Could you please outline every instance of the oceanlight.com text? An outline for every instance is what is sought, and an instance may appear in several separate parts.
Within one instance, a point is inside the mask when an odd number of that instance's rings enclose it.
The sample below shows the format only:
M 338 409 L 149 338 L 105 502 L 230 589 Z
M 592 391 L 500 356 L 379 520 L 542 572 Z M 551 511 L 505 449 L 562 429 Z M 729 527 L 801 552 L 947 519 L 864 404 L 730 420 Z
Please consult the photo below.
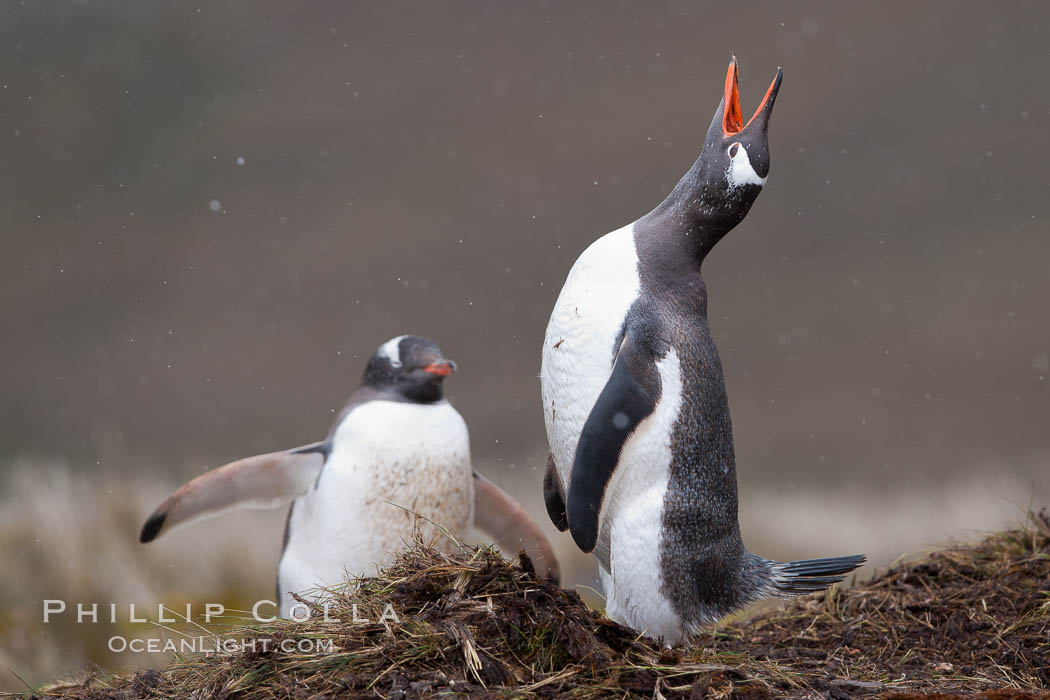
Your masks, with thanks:
M 128 638 L 120 635 L 109 638 L 108 647 L 111 652 L 118 653 L 128 652 L 137 653 L 178 653 L 182 654 L 199 653 L 209 654 L 222 653 L 228 654 L 250 652 L 266 653 L 277 651 L 289 654 L 296 653 L 316 654 L 321 653 L 332 653 L 335 648 L 333 639 L 293 639 L 251 638 L 238 639 L 211 637 L 184 637 L 176 639 L 138 638 Z

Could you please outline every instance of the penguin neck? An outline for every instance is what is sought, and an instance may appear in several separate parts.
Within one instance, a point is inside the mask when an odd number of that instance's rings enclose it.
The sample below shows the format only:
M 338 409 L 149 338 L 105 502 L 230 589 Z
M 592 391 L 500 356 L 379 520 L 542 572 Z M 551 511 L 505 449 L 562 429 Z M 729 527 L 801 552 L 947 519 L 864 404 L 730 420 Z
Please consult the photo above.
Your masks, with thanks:
M 399 393 L 409 402 L 423 404 L 431 404 L 440 402 L 444 400 L 443 390 L 440 382 L 424 382 L 405 385 L 398 388 Z
M 368 400 L 381 400 L 411 403 L 428 404 L 438 403 L 444 400 L 443 390 L 440 382 L 414 383 L 389 383 L 370 381 L 367 376 L 351 398 L 352 402 L 360 402 Z
M 705 166 L 705 157 L 701 155 L 661 204 L 636 222 L 636 230 L 640 230 L 645 238 L 652 241 L 651 249 L 668 258 L 663 263 L 674 262 L 673 266 L 698 270 L 708 254 L 719 241 L 743 219 L 750 207 L 750 202 L 742 201 L 739 193 L 716 187 L 709 182 L 710 168 Z

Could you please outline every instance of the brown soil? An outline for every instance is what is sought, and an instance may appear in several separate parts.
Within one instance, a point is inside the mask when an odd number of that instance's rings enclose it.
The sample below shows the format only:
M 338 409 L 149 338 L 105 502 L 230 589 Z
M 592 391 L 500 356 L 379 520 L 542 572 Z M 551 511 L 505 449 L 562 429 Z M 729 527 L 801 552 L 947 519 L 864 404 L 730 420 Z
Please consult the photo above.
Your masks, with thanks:
M 351 619 L 350 604 L 357 603 L 359 617 L 378 620 L 386 603 L 392 603 L 402 623 L 366 624 L 282 621 L 241 631 L 252 638 L 293 639 L 320 636 L 334 640 L 335 653 L 291 654 L 274 651 L 200 657 L 123 678 L 96 678 L 50 686 L 42 694 L 98 700 L 171 697 L 304 698 L 365 697 L 402 698 L 467 695 L 524 698 L 847 698 L 857 696 L 889 698 L 1050 698 L 1050 520 L 1041 512 L 1026 529 L 997 533 L 976 544 L 950 546 L 897 566 L 869 582 L 799 599 L 780 609 L 711 629 L 689 650 L 666 651 L 588 609 L 576 594 L 537 579 L 527 558 L 512 566 L 493 551 L 468 549 L 452 558 L 419 544 L 380 577 L 361 580 L 359 590 L 331 593 L 333 617 Z

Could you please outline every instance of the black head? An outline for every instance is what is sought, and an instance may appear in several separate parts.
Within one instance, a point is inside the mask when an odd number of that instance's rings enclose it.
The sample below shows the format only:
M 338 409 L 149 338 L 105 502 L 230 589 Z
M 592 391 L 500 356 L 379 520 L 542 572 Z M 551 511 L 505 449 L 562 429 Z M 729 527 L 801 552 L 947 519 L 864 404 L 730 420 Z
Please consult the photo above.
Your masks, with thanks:
M 728 67 L 722 100 L 709 126 L 700 160 L 701 170 L 700 175 L 713 202 L 721 201 L 725 220 L 730 229 L 742 220 L 761 191 L 770 168 L 770 156 L 767 134 L 770 115 L 782 80 L 782 72 L 780 68 L 750 120 L 745 124 L 742 118 L 739 96 L 737 62 L 734 55 Z
M 383 344 L 370 359 L 361 383 L 383 392 L 394 392 L 400 398 L 410 401 L 424 403 L 443 400 L 442 381 L 456 370 L 456 363 L 445 358 L 436 344 L 422 337 L 405 335 L 394 338 Z
M 733 56 L 728 68 L 722 100 L 710 124 L 700 156 L 664 202 L 652 214 L 670 214 L 682 224 L 693 238 L 701 243 L 700 256 L 705 255 L 716 242 L 743 219 L 761 191 L 770 168 L 770 158 L 767 134 L 769 119 L 782 79 L 780 68 L 751 119 L 747 123 L 743 122 L 739 99 L 737 61 Z

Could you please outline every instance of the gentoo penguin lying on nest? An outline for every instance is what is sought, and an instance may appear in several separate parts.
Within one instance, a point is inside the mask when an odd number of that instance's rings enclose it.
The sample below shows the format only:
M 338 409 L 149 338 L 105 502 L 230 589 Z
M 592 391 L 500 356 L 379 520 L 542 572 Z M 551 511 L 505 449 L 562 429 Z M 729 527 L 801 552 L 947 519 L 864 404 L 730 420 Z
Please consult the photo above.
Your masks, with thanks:
M 716 243 L 744 218 L 765 183 L 770 164 L 766 129 L 782 76 L 779 70 L 753 117 L 744 125 L 739 103 L 735 57 L 728 68 L 722 103 L 714 115 L 699 158 L 662 203 L 642 218 L 593 242 L 573 265 L 551 315 L 542 351 L 541 387 L 550 452 L 544 483 L 545 502 L 553 522 L 562 530 L 567 528 L 581 550 L 596 554 L 610 618 L 671 645 L 685 642 L 704 625 L 758 599 L 819 591 L 865 562 L 864 555 L 781 563 L 747 552 L 740 536 L 734 452 L 729 407 L 721 366 L 707 318 L 707 296 L 700 265 Z
M 282 615 L 287 617 L 294 602 L 290 595 L 344 582 L 347 574 L 365 574 L 376 565 L 387 565 L 412 537 L 417 514 L 440 525 L 459 538 L 472 539 L 475 528 L 509 551 L 527 550 L 548 578 L 558 580 L 558 564 L 547 538 L 523 508 L 506 493 L 472 469 L 467 428 L 461 416 L 443 396 L 442 383 L 457 367 L 432 342 L 418 336 L 399 336 L 383 344 L 368 362 L 361 383 L 323 441 L 286 451 L 248 457 L 207 472 L 182 486 L 159 506 L 142 528 L 140 540 L 148 543 L 173 527 L 238 508 L 272 508 L 291 502 L 277 583 Z M 435 540 L 436 528 L 423 520 L 421 527 L 425 541 Z M 453 547 L 447 538 L 436 537 L 439 546 Z

